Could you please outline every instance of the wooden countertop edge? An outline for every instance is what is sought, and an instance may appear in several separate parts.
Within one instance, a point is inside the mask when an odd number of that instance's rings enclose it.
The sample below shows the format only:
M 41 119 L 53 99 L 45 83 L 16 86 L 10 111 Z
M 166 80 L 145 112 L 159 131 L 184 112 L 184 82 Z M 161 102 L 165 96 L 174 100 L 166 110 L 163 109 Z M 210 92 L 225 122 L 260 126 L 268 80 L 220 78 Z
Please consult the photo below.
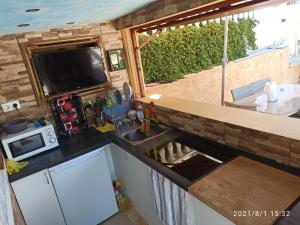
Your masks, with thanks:
M 217 121 L 259 131 L 276 135 L 289 138 L 296 140 L 300 140 L 300 120 L 298 119 L 275 115 L 240 109 L 215 105 L 199 102 L 194 100 L 182 99 L 173 97 L 161 96 L 161 98 L 156 100 L 149 97 L 139 99 L 140 102 L 147 103 L 153 101 L 155 105 L 169 109 L 205 118 L 211 119 Z
M 190 188 L 188 188 L 188 193 L 192 195 L 194 197 L 202 202 L 226 218 L 230 221 L 237 224 L 236 225 L 243 225 L 243 224 L 239 223 L 241 222 L 234 219 L 234 218 L 238 218 L 233 216 L 232 215 L 225 212 L 221 210 L 215 205 L 212 202 L 205 198 L 201 196 L 198 196 L 194 193 L 190 191 Z M 265 224 L 268 225 L 272 225 L 277 221 L 279 217 L 275 217 L 274 215 L 272 222 L 271 220 L 271 224 Z M 300 197 L 296 197 L 293 202 L 285 207 L 285 209 L 287 209 Z M 191 188 L 193 186 L 192 184 Z M 239 222 L 238 224 L 236 223 L 238 222 Z M 243 217 L 246 218 L 248 217 Z
M 206 198 L 202 196 L 197 195 L 197 193 L 195 193 L 192 191 L 193 187 L 198 185 L 199 181 L 200 182 L 202 181 L 200 180 L 197 182 L 196 182 L 188 188 L 188 193 L 199 200 L 205 204 L 210 207 L 217 212 L 222 215 L 229 220 L 234 223 L 238 223 L 238 225 L 242 225 L 242 223 L 240 223 L 240 221 L 234 219 L 238 217 L 235 217 L 231 214 L 227 214 L 229 213 L 225 212 L 215 205 L 213 202 Z M 287 204 L 286 204 L 284 208 L 287 209 L 299 198 L 300 198 L 300 191 L 298 197 L 295 197 L 291 203 Z M 272 221 L 270 225 L 274 224 L 278 219 L 280 217 L 276 217 L 274 216 Z M 221 166 L 216 170 L 214 171 L 220 170 L 226 165 L 231 162 L 231 161 Z M 272 169 L 277 170 L 279 170 L 280 169 L 274 168 Z M 290 174 L 291 175 L 297 177 L 296 175 Z M 211 175 L 209 174 L 206 176 L 208 177 Z M 283 171 L 282 172 L 286 173 L 288 172 Z M 256 162 L 259 163 L 261 162 Z M 246 218 L 248 217 L 243 217 Z M 255 161 L 254 159 L 253 161 Z M 262 162 L 261 164 L 263 164 Z M 268 225 L 267 223 L 266 225 Z
M 200 197 L 198 196 L 194 193 L 190 191 L 190 188 L 188 188 L 188 193 L 192 195 L 194 197 L 202 202 L 226 218 L 230 221 L 234 223 L 236 223 L 236 221 L 231 218 L 235 218 L 233 216 L 228 214 L 221 210 L 215 205 L 210 201 L 207 199 L 200 196 Z M 191 188 L 193 186 L 192 184 Z

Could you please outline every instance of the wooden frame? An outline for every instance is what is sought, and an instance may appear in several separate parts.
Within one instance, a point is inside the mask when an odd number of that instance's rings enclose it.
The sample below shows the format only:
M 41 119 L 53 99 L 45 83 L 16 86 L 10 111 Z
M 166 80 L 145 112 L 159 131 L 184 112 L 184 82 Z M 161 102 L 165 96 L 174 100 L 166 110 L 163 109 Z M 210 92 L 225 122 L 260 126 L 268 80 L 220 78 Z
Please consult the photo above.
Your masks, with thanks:
M 138 77 L 139 77 L 137 69 L 136 62 L 135 54 L 133 50 L 134 49 L 132 40 L 132 36 L 130 30 L 128 29 L 122 29 L 121 32 L 123 40 L 124 46 L 124 51 L 126 55 L 126 59 L 128 75 L 129 81 L 134 91 L 134 98 L 137 99 L 143 96 L 142 93 L 142 89 L 143 89 L 140 84 Z
M 138 25 L 131 28 L 123 29 L 128 33 L 129 31 L 130 35 L 126 34 L 124 40 L 128 39 L 127 40 L 129 48 L 126 50 L 130 52 L 126 54 L 132 56 L 130 67 L 135 67 L 134 72 L 135 73 L 129 74 L 130 81 L 135 84 L 134 87 L 135 92 L 141 93 L 139 97 L 146 97 L 146 92 L 144 78 L 141 59 L 140 49 L 141 49 L 158 34 L 159 34 L 161 29 L 166 28 L 172 26 L 178 26 L 182 25 L 201 21 L 211 19 L 218 17 L 222 17 L 244 12 L 269 6 L 278 5 L 289 1 L 287 0 L 251 0 L 247 1 L 241 0 L 229 0 L 227 1 L 217 1 L 214 3 L 208 5 L 204 5 L 195 9 L 189 11 L 176 14 L 172 16 L 166 18 L 162 18 L 152 22 L 148 22 L 144 24 Z M 149 39 L 149 40 L 140 45 L 138 42 L 137 33 L 144 32 L 157 29 L 157 30 Z
M 173 17 L 161 19 L 161 20 L 140 25 L 133 28 L 139 32 L 146 32 L 150 30 L 166 28 L 167 27 L 184 25 L 185 24 L 190 24 L 192 23 L 215 18 L 219 18 L 230 15 L 261 8 L 268 6 L 278 5 L 289 1 L 287 0 L 251 0 L 247 1 L 235 0 L 228 1 L 223 1 L 196 9 L 173 16 Z
M 68 93 L 73 93 L 78 92 L 84 95 L 94 93 L 102 90 L 111 88 L 111 81 L 107 63 L 106 61 L 104 45 L 103 46 L 102 39 L 98 36 L 89 36 L 87 37 L 68 38 L 64 39 L 47 41 L 36 42 L 30 43 L 21 43 L 20 46 L 21 50 L 28 73 L 32 86 L 35 97 L 38 105 L 42 105 L 49 99 Z M 87 45 L 89 44 L 93 44 L 97 46 L 101 49 L 102 56 L 105 68 L 106 78 L 107 76 L 107 82 L 103 84 L 98 85 L 87 88 L 83 88 L 79 90 L 76 90 L 64 93 L 60 93 L 52 96 L 45 96 L 44 92 L 39 81 L 36 69 L 32 61 L 32 53 L 44 51 L 43 52 L 61 48 L 81 46 L 83 45 Z
M 142 68 L 141 54 L 139 48 L 139 44 L 138 40 L 137 31 L 136 30 L 132 30 L 130 31 L 131 35 L 131 38 L 133 46 L 134 53 L 135 59 L 135 65 L 137 69 L 137 79 L 139 84 L 141 96 L 139 97 L 145 97 L 146 95 L 145 83 L 144 79 L 143 66 Z

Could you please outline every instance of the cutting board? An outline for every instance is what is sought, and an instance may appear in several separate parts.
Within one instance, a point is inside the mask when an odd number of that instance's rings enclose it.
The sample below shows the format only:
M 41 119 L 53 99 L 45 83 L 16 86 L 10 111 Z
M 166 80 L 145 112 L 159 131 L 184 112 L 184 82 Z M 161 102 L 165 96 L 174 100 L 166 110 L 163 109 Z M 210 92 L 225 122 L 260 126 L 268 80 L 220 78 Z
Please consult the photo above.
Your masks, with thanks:
M 233 222 L 238 225 L 266 225 L 273 224 L 278 217 L 277 211 L 281 211 L 287 209 L 300 195 L 300 177 L 288 173 L 247 158 L 240 156 L 216 170 L 204 178 L 192 185 L 189 189 L 189 193 L 221 214 Z

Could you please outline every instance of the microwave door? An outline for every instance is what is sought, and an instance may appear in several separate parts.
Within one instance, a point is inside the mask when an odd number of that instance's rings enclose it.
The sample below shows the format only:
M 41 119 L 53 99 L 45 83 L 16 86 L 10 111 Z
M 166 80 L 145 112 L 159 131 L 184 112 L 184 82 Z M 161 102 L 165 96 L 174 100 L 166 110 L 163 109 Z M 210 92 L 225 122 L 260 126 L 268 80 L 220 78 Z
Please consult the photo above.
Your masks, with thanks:
M 26 137 L 17 141 L 9 143 L 9 147 L 12 157 L 15 158 L 26 154 L 41 148 L 45 147 L 45 145 L 43 137 L 41 133 L 39 133 L 34 135 Z

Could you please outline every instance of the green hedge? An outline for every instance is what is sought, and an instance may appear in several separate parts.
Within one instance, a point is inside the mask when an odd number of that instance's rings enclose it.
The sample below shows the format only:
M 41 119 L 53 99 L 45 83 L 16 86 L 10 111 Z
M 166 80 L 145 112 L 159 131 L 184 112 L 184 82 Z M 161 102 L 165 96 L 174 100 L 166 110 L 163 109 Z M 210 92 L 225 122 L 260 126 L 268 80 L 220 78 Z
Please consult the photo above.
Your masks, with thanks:
M 184 75 L 209 69 L 217 65 L 221 64 L 223 52 L 224 22 L 220 23 L 214 22 L 210 22 L 202 27 L 191 26 L 187 26 L 181 29 L 171 30 L 164 32 L 145 46 L 141 51 L 142 61 L 145 79 L 146 83 L 158 81 L 163 83 L 165 82 L 169 82 L 183 78 Z M 245 57 L 247 49 L 256 49 L 257 47 L 255 43 L 255 33 L 253 29 L 256 25 L 258 21 L 251 19 L 239 19 L 238 22 L 229 21 L 228 49 L 228 59 L 230 61 Z M 139 34 L 139 40 L 140 44 L 150 37 L 147 35 Z

